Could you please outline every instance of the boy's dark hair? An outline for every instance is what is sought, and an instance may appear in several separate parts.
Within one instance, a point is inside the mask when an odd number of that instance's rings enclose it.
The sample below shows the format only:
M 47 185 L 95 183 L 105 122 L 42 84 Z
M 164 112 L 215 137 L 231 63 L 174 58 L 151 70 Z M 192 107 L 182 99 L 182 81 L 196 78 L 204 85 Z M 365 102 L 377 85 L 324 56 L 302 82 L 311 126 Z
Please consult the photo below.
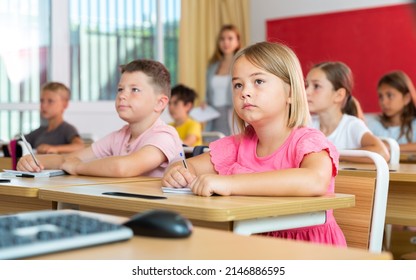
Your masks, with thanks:
M 71 92 L 69 88 L 65 85 L 63 83 L 57 82 L 47 82 L 49 83 L 45 83 L 41 88 L 41 90 L 42 92 L 47 90 L 50 91 L 54 92 L 60 90 L 62 90 L 67 93 L 66 94 L 65 98 L 68 100 L 70 99 Z
M 170 74 L 166 67 L 161 63 L 157 61 L 148 59 L 138 59 L 131 62 L 125 65 L 120 65 L 121 73 L 128 72 L 126 73 L 138 72 L 142 72 L 151 78 L 154 86 L 162 93 L 170 97 L 170 86 L 171 81 Z
M 194 102 L 197 96 L 196 92 L 192 89 L 184 85 L 180 84 L 179 84 L 172 88 L 171 92 L 171 96 L 177 96 L 177 100 L 183 101 L 185 104 L 189 103 L 194 104 Z

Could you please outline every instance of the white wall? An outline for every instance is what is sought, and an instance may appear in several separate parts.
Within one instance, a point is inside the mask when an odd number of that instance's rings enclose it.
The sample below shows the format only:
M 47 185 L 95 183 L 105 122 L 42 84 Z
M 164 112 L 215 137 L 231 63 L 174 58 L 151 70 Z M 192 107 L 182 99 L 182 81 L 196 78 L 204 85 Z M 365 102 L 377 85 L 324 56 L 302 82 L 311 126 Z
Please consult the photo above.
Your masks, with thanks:
M 325 13 L 359 9 L 408 3 L 413 2 L 409 0 L 251 0 L 250 10 L 251 12 L 251 42 L 253 43 L 266 40 L 266 20 L 291 17 Z
M 119 129 L 127 123 L 120 119 L 116 110 L 114 101 L 84 102 L 77 102 L 71 101 L 69 106 L 65 112 L 64 117 L 65 120 L 76 127 L 81 135 L 90 135 L 95 141 L 110 133 Z M 167 108 L 166 108 L 161 117 L 167 123 L 172 121 Z

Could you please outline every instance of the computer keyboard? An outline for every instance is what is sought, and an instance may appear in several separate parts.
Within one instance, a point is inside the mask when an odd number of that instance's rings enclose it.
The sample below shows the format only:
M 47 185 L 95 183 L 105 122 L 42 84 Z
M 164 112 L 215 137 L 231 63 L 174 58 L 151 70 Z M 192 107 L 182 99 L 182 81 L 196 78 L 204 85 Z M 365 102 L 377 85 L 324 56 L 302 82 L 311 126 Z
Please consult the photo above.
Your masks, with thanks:
M 87 212 L 66 210 L 45 210 L 43 211 L 35 211 L 6 215 L 0 215 L 0 259 L 16 259 L 43 254 L 66 250 L 112 242 L 130 239 L 134 235 L 130 228 L 111 222 L 105 221 Z

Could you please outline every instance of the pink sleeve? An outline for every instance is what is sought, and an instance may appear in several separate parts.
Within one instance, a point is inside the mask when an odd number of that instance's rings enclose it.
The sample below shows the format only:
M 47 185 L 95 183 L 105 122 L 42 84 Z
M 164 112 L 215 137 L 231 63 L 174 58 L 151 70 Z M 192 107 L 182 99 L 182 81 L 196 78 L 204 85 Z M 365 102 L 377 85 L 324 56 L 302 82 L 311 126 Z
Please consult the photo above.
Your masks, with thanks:
M 311 130 L 306 133 L 301 137 L 297 143 L 296 163 L 299 167 L 304 157 L 309 154 L 315 152 L 320 152 L 324 150 L 326 151 L 331 159 L 332 163 L 332 176 L 336 176 L 338 171 L 339 159 L 339 154 L 335 147 L 320 131 L 316 130 Z
M 115 131 L 92 143 L 91 147 L 93 152 L 97 158 L 101 158 L 110 156 L 114 155 L 113 146 L 114 142 L 117 137 L 117 134 L 121 131 L 119 130 L 120 131 Z
M 229 168 L 236 162 L 237 158 L 237 153 L 239 145 L 238 139 L 234 136 L 228 136 L 215 141 L 210 143 L 209 147 L 210 151 L 211 161 L 214 166 L 214 169 L 220 174 L 226 174 Z
M 171 126 L 166 125 L 162 125 L 153 129 L 151 133 L 147 133 L 143 139 L 142 147 L 148 145 L 155 146 L 164 153 L 167 158 L 168 162 L 162 165 L 166 167 L 168 163 L 171 163 L 181 159 L 180 154 L 183 150 L 181 141 L 175 129 Z

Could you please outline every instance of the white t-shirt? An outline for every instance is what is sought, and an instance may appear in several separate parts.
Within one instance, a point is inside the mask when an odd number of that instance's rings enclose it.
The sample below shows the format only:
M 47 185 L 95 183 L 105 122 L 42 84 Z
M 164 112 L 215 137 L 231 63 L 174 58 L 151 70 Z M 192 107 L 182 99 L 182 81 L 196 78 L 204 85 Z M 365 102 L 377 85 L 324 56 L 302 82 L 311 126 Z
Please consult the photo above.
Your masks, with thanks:
M 344 114 L 340 122 L 337 127 L 327 138 L 335 145 L 338 150 L 352 149 L 356 149 L 361 148 L 361 140 L 364 134 L 368 132 L 371 133 L 371 132 L 364 122 L 360 119 L 356 117 L 350 115 Z M 312 116 L 312 127 L 320 130 L 320 124 L 318 116 Z
M 380 121 L 378 116 L 367 115 L 366 117 L 366 121 L 370 130 L 371 130 L 373 134 L 379 137 L 386 137 L 395 139 L 399 144 L 405 144 L 409 143 L 407 140 L 405 135 L 402 135 L 399 139 L 400 133 L 400 126 L 398 126 L 384 127 Z M 411 142 L 416 142 L 416 119 L 413 119 L 411 124 L 413 135 L 412 133 L 412 137 Z
M 230 79 L 231 79 L 229 75 L 216 75 L 212 78 L 211 83 L 213 90 L 213 104 L 211 104 L 215 107 L 221 107 L 229 105 L 227 100 L 228 88 L 230 85 Z

